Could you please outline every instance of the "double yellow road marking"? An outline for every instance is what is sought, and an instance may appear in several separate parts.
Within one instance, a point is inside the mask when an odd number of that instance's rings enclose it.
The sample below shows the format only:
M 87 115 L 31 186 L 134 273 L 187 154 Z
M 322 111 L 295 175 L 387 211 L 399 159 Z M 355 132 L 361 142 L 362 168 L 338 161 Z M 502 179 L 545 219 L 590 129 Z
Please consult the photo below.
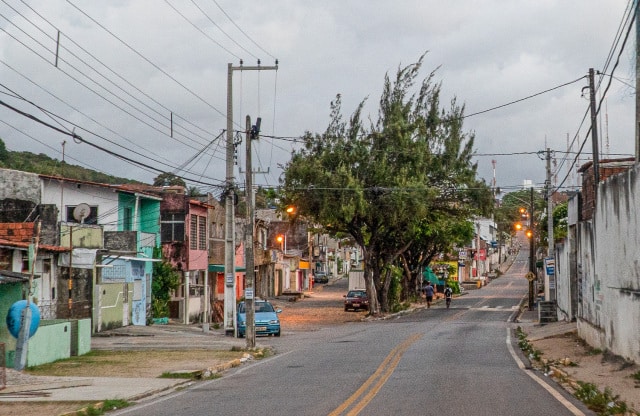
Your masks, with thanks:
M 346 414 L 349 416 L 357 416 L 376 395 L 391 375 L 399 363 L 403 355 L 410 346 L 421 338 L 424 334 L 414 334 L 392 350 L 373 374 L 359 389 L 337 408 L 328 416 L 336 416 L 340 415 L 347 409 L 351 407 L 351 410 Z

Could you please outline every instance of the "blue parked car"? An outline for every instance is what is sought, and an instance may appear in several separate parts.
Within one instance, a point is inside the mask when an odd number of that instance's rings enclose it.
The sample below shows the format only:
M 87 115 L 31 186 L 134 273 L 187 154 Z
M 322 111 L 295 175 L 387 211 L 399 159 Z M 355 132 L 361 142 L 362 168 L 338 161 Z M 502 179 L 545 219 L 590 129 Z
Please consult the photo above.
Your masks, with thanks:
M 279 309 L 275 309 L 267 300 L 254 299 L 255 325 L 255 335 L 271 335 L 279 337 L 281 332 L 280 321 L 278 315 L 283 310 Z M 237 313 L 237 336 L 240 338 L 244 337 L 246 333 L 246 311 L 245 302 L 241 302 L 238 306 Z

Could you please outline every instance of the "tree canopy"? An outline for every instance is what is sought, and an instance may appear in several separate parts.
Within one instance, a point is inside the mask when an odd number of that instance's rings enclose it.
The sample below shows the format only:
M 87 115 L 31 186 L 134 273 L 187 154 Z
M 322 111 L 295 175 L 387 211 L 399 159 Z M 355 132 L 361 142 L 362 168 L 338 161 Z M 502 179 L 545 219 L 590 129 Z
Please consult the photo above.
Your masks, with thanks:
M 323 134 L 306 133 L 303 138 L 303 148 L 293 152 L 282 179 L 282 204 L 297 206 L 298 214 L 310 218 L 331 233 L 349 234 L 362 249 L 365 266 L 365 280 L 371 301 L 371 314 L 389 310 L 389 292 L 394 274 L 392 268 L 403 254 L 413 249 L 412 258 L 427 260 L 436 252 L 449 249 L 469 236 L 468 222 L 475 215 L 488 212 L 493 202 L 487 184 L 477 178 L 476 166 L 472 161 L 474 134 L 463 132 L 463 108 L 453 99 L 446 110 L 440 107 L 440 85 L 434 82 L 435 70 L 418 82 L 424 55 L 415 63 L 398 69 L 395 78 L 385 77 L 377 118 L 365 120 L 363 99 L 346 122 L 343 117 L 341 95 L 331 104 L 330 122 Z

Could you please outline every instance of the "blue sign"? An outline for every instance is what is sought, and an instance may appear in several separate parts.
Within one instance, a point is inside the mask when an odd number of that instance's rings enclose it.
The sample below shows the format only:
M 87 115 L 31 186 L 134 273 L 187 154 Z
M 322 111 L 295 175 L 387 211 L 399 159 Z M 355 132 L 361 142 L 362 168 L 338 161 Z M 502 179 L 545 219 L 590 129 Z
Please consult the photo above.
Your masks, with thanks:
M 546 274 L 549 276 L 554 276 L 555 274 L 555 259 L 553 258 L 546 258 L 545 260 L 546 270 Z

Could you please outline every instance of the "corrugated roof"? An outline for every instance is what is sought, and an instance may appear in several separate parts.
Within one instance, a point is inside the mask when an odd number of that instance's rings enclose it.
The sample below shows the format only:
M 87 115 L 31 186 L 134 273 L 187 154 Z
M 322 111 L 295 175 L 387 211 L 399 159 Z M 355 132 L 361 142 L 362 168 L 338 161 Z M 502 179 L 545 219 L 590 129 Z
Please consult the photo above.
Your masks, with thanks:
M 29 282 L 29 275 L 17 272 L 14 272 L 6 270 L 0 270 L 0 284 L 23 283 Z

